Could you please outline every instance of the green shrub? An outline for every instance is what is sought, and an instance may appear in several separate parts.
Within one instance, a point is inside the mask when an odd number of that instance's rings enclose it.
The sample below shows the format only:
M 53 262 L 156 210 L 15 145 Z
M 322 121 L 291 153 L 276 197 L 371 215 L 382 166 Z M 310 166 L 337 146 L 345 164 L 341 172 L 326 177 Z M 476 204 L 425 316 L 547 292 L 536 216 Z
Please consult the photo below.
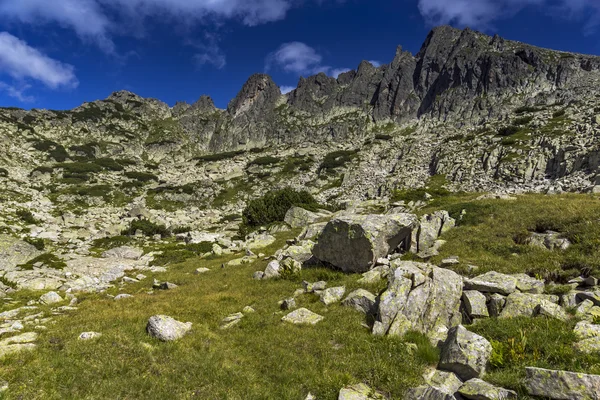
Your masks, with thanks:
M 137 231 L 141 231 L 145 236 L 151 237 L 155 235 L 160 235 L 164 238 L 170 236 L 171 232 L 167 229 L 165 225 L 157 224 L 146 219 L 141 219 L 139 220 L 132 220 L 129 227 L 121 232 L 121 235 L 126 235 L 131 236 L 135 235 Z
M 294 173 L 300 171 L 309 171 L 314 162 L 310 157 L 291 157 L 285 161 L 282 172 L 287 173 Z
M 514 125 L 526 125 L 530 123 L 533 119 L 533 116 L 527 116 L 519 118 L 513 121 Z
M 102 167 L 94 163 L 82 162 L 73 162 L 69 163 L 60 163 L 55 165 L 56 168 L 61 168 L 65 171 L 71 173 L 93 173 L 102 171 Z
M 124 170 L 124 168 L 120 163 L 113 159 L 109 158 L 100 158 L 95 160 L 94 159 L 94 163 L 106 170 L 113 171 L 120 171 Z
M 239 151 L 226 152 L 222 153 L 210 154 L 197 157 L 195 159 L 201 162 L 211 162 L 224 160 L 233 158 L 237 156 L 245 153 L 245 150 L 237 150 Z
M 29 210 L 21 209 L 16 211 L 16 214 L 19 219 L 28 224 L 33 225 L 38 224 L 39 222 L 33 215 Z
M 394 138 L 390 135 L 384 134 L 376 134 L 375 136 L 375 140 L 379 140 L 386 141 L 392 140 Z
M 566 113 L 567 112 L 563 109 L 558 111 L 557 111 L 552 114 L 552 117 L 555 118 L 559 118 L 565 115 Z
M 24 239 L 24 241 L 34 246 L 37 250 L 42 251 L 45 249 L 45 243 L 43 239 L 27 237 L 27 238 Z
M 172 229 L 172 233 L 175 234 L 181 234 L 190 232 L 193 229 L 189 226 L 180 226 Z
M 275 164 L 279 163 L 281 159 L 277 157 L 269 156 L 265 156 L 263 157 L 259 157 L 248 163 L 248 166 L 256 165 L 259 166 L 263 166 Z
M 149 173 L 133 171 L 127 171 L 129 172 L 125 172 L 125 176 L 130 179 L 141 182 L 143 182 L 158 181 L 158 177 L 156 175 Z
M 67 266 L 65 262 L 54 255 L 50 253 L 45 253 L 24 264 L 18 265 L 19 268 L 23 270 L 34 270 L 34 265 L 40 262 L 44 264 L 46 267 L 58 270 L 62 270 Z
M 513 135 L 519 132 L 520 128 L 517 126 L 512 125 L 505 127 L 501 128 L 498 132 L 498 136 L 499 135 L 504 137 Z
M 357 150 L 340 150 L 342 151 L 337 151 L 327 154 L 321 164 L 318 172 L 325 171 L 329 171 L 338 168 L 343 167 L 355 157 L 357 153 Z
M 109 185 L 103 184 L 104 185 L 82 186 L 74 187 L 69 190 L 69 193 L 76 195 L 82 196 L 97 197 L 102 197 L 106 199 L 108 198 L 113 188 Z
M 49 157 L 53 159 L 57 162 L 63 162 L 70 157 L 66 150 L 63 146 L 55 142 L 48 140 L 44 140 L 35 143 L 34 146 L 36 150 L 48 153 Z
M 201 242 L 201 243 L 185 245 L 186 246 L 178 245 L 170 246 L 163 249 L 162 254 L 156 255 L 151 264 L 155 266 L 162 266 L 176 264 L 183 262 L 188 259 L 200 256 L 211 251 L 213 243 L 211 242 Z
M 34 172 L 39 172 L 43 174 L 50 174 L 55 170 L 51 167 L 43 166 L 38 166 L 40 167 L 36 167 L 32 172 L 31 174 L 32 176 Z
M 298 206 L 310 210 L 314 210 L 319 207 L 319 203 L 315 200 L 311 194 L 306 191 L 299 191 L 289 188 L 268 192 L 262 197 L 251 201 L 243 212 L 242 216 L 243 222 L 243 227 L 250 228 L 255 228 L 261 226 L 283 221 L 286 213 L 292 206 Z
M 0 177 L 8 177 L 8 171 L 4 168 L 0 168 Z
M 518 114 L 520 114 L 530 112 L 538 112 L 543 110 L 540 108 L 533 107 L 527 106 L 523 106 L 516 109 L 515 108 L 515 113 Z
M 92 245 L 96 248 L 105 249 L 110 249 L 119 247 L 124 246 L 130 244 L 133 240 L 133 238 L 126 236 L 117 236 L 97 239 L 93 241 Z
M 93 143 L 89 143 L 82 145 L 76 145 L 69 147 L 70 151 L 83 154 L 86 158 L 90 159 L 94 159 L 96 154 L 96 148 L 98 145 L 98 143 L 92 142 Z

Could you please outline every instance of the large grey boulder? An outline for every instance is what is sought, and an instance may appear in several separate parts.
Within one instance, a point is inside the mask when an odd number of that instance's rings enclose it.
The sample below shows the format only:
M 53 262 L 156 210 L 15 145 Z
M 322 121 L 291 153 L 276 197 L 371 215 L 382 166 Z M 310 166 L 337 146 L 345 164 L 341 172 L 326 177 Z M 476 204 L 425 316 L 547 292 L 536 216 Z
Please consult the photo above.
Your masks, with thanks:
M 427 384 L 415 388 L 409 389 L 402 399 L 406 400 L 456 400 L 455 396 L 437 387 Z
M 149 335 L 163 341 L 173 341 L 181 338 L 187 334 L 192 328 L 192 323 L 188 322 L 184 323 L 176 320 L 171 317 L 163 315 L 156 315 L 151 317 L 150 318 L 146 328 Z
M 478 378 L 474 378 L 466 382 L 459 388 L 458 393 L 467 400 L 506 400 L 517 399 L 517 393 L 513 391 L 492 385 Z
M 339 302 L 345 294 L 345 287 L 331 287 L 333 288 L 328 288 L 324 290 L 320 293 L 320 301 L 326 305 L 330 305 Z
M 386 398 L 363 383 L 359 383 L 361 384 L 352 385 L 341 389 L 338 396 L 338 400 L 383 400 Z
M 38 250 L 32 245 L 26 242 L 8 235 L 0 234 L 0 270 L 7 271 L 14 269 L 18 265 L 24 264 L 44 253 Z
M 282 317 L 282 321 L 298 325 L 315 325 L 324 319 L 324 317 L 313 312 L 305 308 L 300 308 Z
M 440 360 L 438 367 L 440 369 L 454 372 L 460 379 L 467 380 L 480 377 L 485 373 L 486 367 L 492 351 L 492 347 L 489 341 L 481 336 L 469 331 L 461 325 L 451 329 L 447 339 L 442 348 Z
M 489 317 L 488 309 L 486 303 L 486 297 L 480 292 L 471 290 L 469 291 L 464 291 L 462 298 L 465 309 L 468 315 L 473 318 L 480 318 Z
M 513 276 L 503 274 L 493 271 L 489 272 L 470 279 L 465 279 L 465 290 L 475 290 L 486 293 L 496 293 L 504 295 L 509 295 L 517 290 L 517 279 Z
M 307 226 L 315 222 L 323 216 L 314 212 L 309 211 L 300 207 L 293 206 L 286 213 L 283 221 L 289 225 L 293 228 L 299 228 Z
M 381 335 L 386 334 L 398 336 L 402 336 L 412 329 L 426 334 L 434 343 L 445 340 L 449 329 L 460 324 L 461 320 L 460 308 L 462 292 L 462 278 L 453 271 L 422 263 L 407 262 L 393 263 L 398 266 L 388 278 L 388 289 L 381 295 L 378 310 L 378 320 L 374 323 L 373 333 Z
M 325 227 L 313 249 L 313 253 L 317 259 L 330 264 L 347 272 L 366 272 L 374 266 L 377 259 L 386 256 L 400 247 L 406 249 L 409 245 L 412 230 L 416 227 L 417 217 L 412 214 L 393 214 L 391 215 L 353 215 L 337 217 L 330 221 Z
M 551 370 L 531 367 L 527 367 L 526 372 L 525 387 L 530 395 L 557 400 L 600 400 L 600 376 L 564 371 Z
M 556 308 L 552 308 L 547 303 L 558 303 L 558 297 L 553 295 L 531 294 L 516 292 L 508 296 L 506 303 L 500 315 L 501 318 L 512 318 L 522 316 L 531 317 L 537 315 L 540 309 L 539 307 L 543 306 L 545 310 L 552 310 L 556 311 Z
M 62 302 L 63 298 L 57 293 L 53 291 L 46 293 L 40 297 L 39 301 L 43 304 L 50 305 Z

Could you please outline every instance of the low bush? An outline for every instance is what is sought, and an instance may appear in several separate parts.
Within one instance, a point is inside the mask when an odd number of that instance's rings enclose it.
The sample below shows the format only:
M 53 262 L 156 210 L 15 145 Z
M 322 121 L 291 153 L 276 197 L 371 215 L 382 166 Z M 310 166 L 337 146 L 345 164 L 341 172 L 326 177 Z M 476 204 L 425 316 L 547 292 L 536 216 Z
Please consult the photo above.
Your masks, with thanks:
M 72 173 L 94 173 L 102 171 L 103 168 L 99 165 L 94 163 L 88 162 L 71 162 L 69 163 L 60 163 L 55 165 L 56 168 L 60 168 L 67 172 Z
M 525 116 L 527 117 L 522 117 L 515 120 L 513 121 L 514 125 L 526 125 L 528 124 L 533 120 L 533 116 Z
M 83 154 L 85 158 L 90 159 L 94 159 L 96 155 L 96 148 L 99 144 L 97 143 L 91 142 L 93 143 L 88 143 L 81 145 L 75 145 L 68 148 L 72 152 Z
M 238 151 L 226 152 L 222 153 L 210 154 L 197 157 L 195 159 L 201 162 L 211 162 L 224 160 L 233 158 L 237 156 L 245 153 L 244 149 Z
M 8 177 L 8 171 L 4 168 L 0 168 L 0 177 Z
M 500 129 L 499 128 L 498 135 L 505 137 L 513 135 L 519 132 L 520 128 L 519 127 L 514 125 L 509 125 L 511 126 L 504 127 Z
M 94 159 L 94 163 L 106 170 L 113 171 L 120 171 L 124 170 L 124 167 L 117 161 L 113 159 L 109 158 L 100 158 L 95 160 Z
M 43 166 L 38 166 L 40 167 L 36 167 L 33 171 L 32 169 L 31 175 L 33 175 L 33 173 L 38 172 L 42 174 L 50 174 L 55 170 L 51 167 Z
M 45 267 L 60 270 L 64 269 L 67 266 L 65 262 L 53 254 L 49 253 L 45 253 L 35 258 L 24 264 L 18 265 L 21 270 L 34 270 L 34 265 L 41 262 Z
M 167 229 L 165 225 L 155 223 L 146 219 L 132 220 L 129 227 L 121 232 L 121 235 L 134 236 L 139 230 L 144 235 L 150 237 L 155 235 L 159 235 L 164 238 L 170 236 L 171 232 Z
M 276 164 L 280 162 L 281 160 L 280 158 L 271 156 L 265 156 L 263 157 L 259 157 L 248 163 L 248 166 L 254 166 L 252 165 L 260 166 L 264 166 Z
M 384 134 L 376 134 L 375 136 L 375 140 L 388 141 L 393 139 L 394 138 L 390 135 Z
M 188 259 L 200 256 L 211 251 L 213 243 L 211 242 L 201 242 L 196 244 L 191 244 L 183 246 L 179 245 L 171 246 L 163 249 L 162 254 L 156 255 L 151 265 L 158 266 L 162 266 L 176 264 L 183 262 Z
M 529 112 L 537 112 L 542 111 L 542 108 L 533 107 L 529 106 L 523 106 L 515 109 L 515 113 L 517 114 L 521 114 Z
M 193 229 L 189 226 L 180 226 L 172 229 L 172 233 L 175 234 L 181 234 L 190 232 Z
M 129 236 L 125 236 L 121 235 L 119 236 L 109 237 L 97 239 L 93 241 L 92 245 L 96 248 L 105 249 L 110 249 L 119 247 L 124 246 L 130 244 L 134 239 Z
M 34 148 L 39 151 L 46 152 L 50 158 L 54 159 L 57 162 L 63 162 L 65 161 L 70 157 L 66 150 L 63 146 L 55 142 L 48 140 L 44 140 L 35 143 Z
M 349 162 L 353 160 L 357 153 L 357 150 L 340 150 L 342 151 L 337 151 L 327 154 L 321 164 L 318 172 L 325 171 L 329 171 L 338 168 L 343 167 Z
M 27 237 L 27 238 L 24 239 L 24 241 L 34 246 L 37 250 L 42 251 L 45 249 L 45 243 L 43 239 Z
M 33 215 L 29 210 L 21 209 L 16 211 L 16 214 L 19 219 L 24 222 L 28 224 L 33 225 L 38 224 L 39 222 Z
M 130 179 L 140 182 L 143 182 L 158 181 L 158 177 L 156 175 L 149 173 L 133 171 L 127 171 L 129 172 L 125 172 L 125 176 Z
M 269 224 L 283 221 L 286 213 L 292 206 L 297 206 L 311 210 L 316 210 L 320 205 L 308 191 L 299 191 L 289 188 L 279 190 L 267 192 L 263 197 L 250 201 L 248 205 L 242 214 L 243 223 L 242 226 L 250 229 Z
M 565 115 L 566 113 L 567 112 L 563 109 L 560 110 L 555 112 L 552 115 L 553 118 L 559 118 Z

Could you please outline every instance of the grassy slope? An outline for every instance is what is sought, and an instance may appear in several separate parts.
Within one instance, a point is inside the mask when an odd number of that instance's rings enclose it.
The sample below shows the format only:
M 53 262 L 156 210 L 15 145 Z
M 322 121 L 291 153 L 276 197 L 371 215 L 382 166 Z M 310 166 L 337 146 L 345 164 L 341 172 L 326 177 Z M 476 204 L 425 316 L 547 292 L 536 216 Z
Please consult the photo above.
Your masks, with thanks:
M 338 305 L 324 307 L 313 294 L 301 296 L 298 304 L 326 316 L 325 320 L 314 327 L 282 324 L 277 301 L 291 295 L 304 279 L 311 281 L 325 279 L 332 285 L 346 285 L 348 291 L 358 287 L 356 277 L 321 269 L 307 270 L 294 280 L 252 281 L 251 272 L 266 267 L 264 260 L 248 266 L 219 268 L 224 259 L 209 261 L 196 259 L 170 268 L 169 272 L 156 278 L 180 284 L 179 289 L 148 294 L 151 278 L 125 289 L 136 297 L 117 302 L 100 295 L 80 295 L 80 310 L 63 318 L 40 335 L 38 351 L 12 356 L 4 361 L 0 376 L 11 384 L 6 398 L 49 399 L 103 399 L 110 398 L 133 399 L 195 398 L 204 399 L 303 399 L 309 391 L 323 399 L 335 399 L 341 386 L 364 381 L 398 399 L 407 387 L 418 383 L 421 370 L 436 357 L 424 343 L 415 355 L 408 354 L 402 340 L 375 337 L 361 324 L 365 322 L 364 315 Z M 161 343 L 148 337 L 145 331 L 146 320 L 153 314 L 165 314 L 194 323 L 193 333 L 174 343 Z M 249 315 L 237 326 L 225 331 L 219 329 L 221 319 L 247 305 L 254 307 L 257 313 Z M 100 331 L 104 335 L 98 341 L 80 342 L 76 338 L 83 331 Z M 214 269 L 205 275 L 193 275 L 193 269 L 205 266 Z M 285 242 L 283 237 L 265 253 L 273 252 Z
M 192 259 L 170 268 L 168 273 L 156 277 L 182 285 L 175 291 L 148 293 L 151 278 L 125 289 L 136 298 L 117 302 L 100 295 L 81 295 L 80 311 L 61 319 L 41 336 L 39 351 L 14 356 L 4 361 L 0 376 L 11 383 L 7 398 L 68 398 L 87 399 L 104 398 L 303 399 L 310 390 L 321 399 L 335 399 L 342 385 L 363 381 L 398 400 L 406 387 L 417 384 L 424 367 L 435 362 L 437 354 L 417 337 L 411 340 L 420 343 L 420 350 L 412 356 L 401 339 L 373 337 L 364 326 L 364 315 L 337 305 L 324 307 L 313 294 L 301 296 L 298 303 L 327 317 L 315 327 L 298 327 L 281 323 L 277 301 L 290 296 L 303 280 L 327 280 L 331 286 L 346 285 L 348 292 L 358 287 L 357 277 L 323 269 L 306 270 L 292 280 L 252 281 L 251 272 L 265 267 L 266 261 L 240 267 L 219 267 L 227 258 L 212 260 Z M 587 195 L 523 196 L 516 201 L 493 200 L 473 201 L 473 195 L 447 194 L 439 197 L 422 212 L 445 208 L 457 217 L 463 209 L 468 211 L 455 229 L 445 234 L 446 244 L 435 261 L 458 254 L 463 264 L 477 264 L 482 271 L 527 272 L 564 279 L 579 272 L 579 268 L 596 273 L 600 255 L 600 197 Z M 518 391 L 524 400 L 523 379 L 525 366 L 536 366 L 600 374 L 600 355 L 584 356 L 574 351 L 573 321 L 564 322 L 535 318 L 507 320 L 488 319 L 477 322 L 469 328 L 492 341 L 494 352 L 487 380 Z M 178 342 L 167 344 L 150 339 L 144 330 L 148 316 L 163 313 L 194 324 L 194 332 Z M 575 242 L 570 250 L 563 252 L 538 250 L 516 243 L 514 239 L 528 230 L 554 229 L 564 233 Z M 219 330 L 220 319 L 250 304 L 257 312 L 246 317 L 238 326 L 226 331 Z M 97 341 L 81 343 L 75 339 L 82 331 L 99 331 L 105 335 Z M 283 245 L 289 233 L 263 252 L 270 254 Z M 214 269 L 207 275 L 194 275 L 193 270 L 204 265 Z M 35 297 L 40 294 L 22 293 L 19 298 Z M 383 284 L 368 289 L 379 293 Z

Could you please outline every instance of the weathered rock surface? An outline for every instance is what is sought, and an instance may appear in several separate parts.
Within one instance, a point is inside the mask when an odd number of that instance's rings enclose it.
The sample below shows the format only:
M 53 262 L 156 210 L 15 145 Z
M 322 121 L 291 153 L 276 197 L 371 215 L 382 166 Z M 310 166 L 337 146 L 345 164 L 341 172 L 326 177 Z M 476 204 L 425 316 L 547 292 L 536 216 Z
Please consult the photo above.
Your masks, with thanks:
M 464 383 L 459 389 L 458 393 L 465 398 L 471 400 L 504 400 L 517 399 L 517 393 L 513 391 L 498 387 L 497 387 L 477 378 L 473 378 Z
M 282 321 L 294 324 L 305 324 L 314 325 L 323 320 L 324 317 L 313 312 L 305 308 L 300 308 L 288 314 L 282 318 Z
M 492 349 L 491 344 L 484 338 L 467 330 L 467 329 L 460 325 L 452 328 L 448 334 L 448 338 L 443 345 L 439 364 L 437 368 L 453 372 L 463 380 L 467 380 L 480 377 L 484 374 Z
M 462 278 L 452 271 L 436 267 L 428 264 L 409 262 L 394 263 L 397 267 L 388 279 L 388 288 L 380 297 L 378 312 L 378 318 L 373 328 L 373 333 L 381 335 L 385 334 L 402 336 L 410 330 L 416 330 L 425 334 L 434 342 L 445 340 L 448 330 L 460 324 L 461 320 L 460 305 L 462 294 Z
M 385 399 L 383 395 L 379 394 L 365 384 L 361 383 L 360 384 L 352 385 L 341 389 L 338 396 L 338 400 L 383 400 Z
M 558 371 L 531 367 L 527 367 L 526 372 L 525 387 L 530 395 L 543 397 L 555 400 L 596 400 L 600 399 L 600 376 L 564 371 Z
M 411 233 L 416 226 L 416 217 L 412 214 L 378 215 L 355 215 L 338 217 L 331 220 L 325 227 L 313 249 L 313 254 L 320 260 L 328 263 L 346 272 L 366 272 L 374 266 L 377 259 L 395 251 L 399 246 L 408 249 Z
M 189 322 L 184 323 L 176 320 L 171 317 L 163 315 L 156 315 L 151 317 L 150 316 L 146 329 L 149 335 L 163 341 L 172 341 L 180 339 L 190 331 L 193 323 Z
M 496 293 L 504 295 L 509 295 L 517 290 L 517 279 L 512 276 L 498 273 L 494 271 L 492 271 L 470 279 L 465 279 L 465 290 L 475 290 L 486 293 Z
M 370 292 L 364 289 L 358 289 L 348 294 L 349 295 L 342 301 L 342 305 L 351 307 L 355 309 L 368 315 L 376 313 L 376 296 Z

